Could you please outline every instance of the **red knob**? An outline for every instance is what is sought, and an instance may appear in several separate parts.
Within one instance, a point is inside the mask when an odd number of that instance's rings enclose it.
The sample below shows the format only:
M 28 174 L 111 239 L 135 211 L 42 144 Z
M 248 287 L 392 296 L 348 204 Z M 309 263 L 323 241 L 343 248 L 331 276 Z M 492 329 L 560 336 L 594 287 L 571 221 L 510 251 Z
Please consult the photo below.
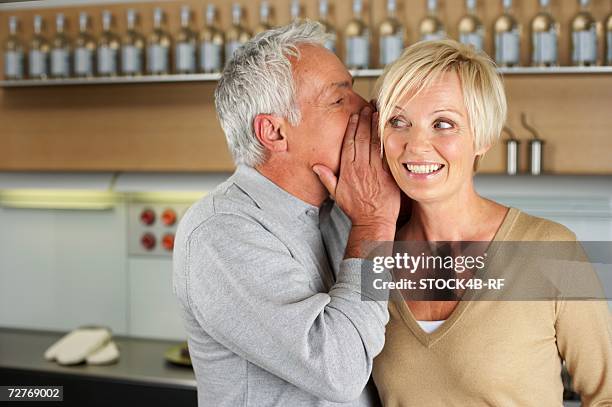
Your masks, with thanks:
M 167 226 L 171 226 L 175 224 L 177 219 L 177 215 L 175 211 L 169 208 L 164 210 L 161 217 L 162 219 L 163 224 Z
M 155 212 L 151 209 L 147 208 L 142 211 L 140 217 L 141 222 L 146 225 L 151 225 L 154 223 L 155 219 Z
M 156 241 L 156 240 L 155 236 L 151 233 L 145 233 L 141 238 L 141 243 L 143 247 L 147 250 L 151 250 L 155 247 Z
M 162 244 L 165 249 L 169 251 L 173 251 L 174 241 L 175 237 L 174 234 L 168 233 L 163 236 L 162 240 Z

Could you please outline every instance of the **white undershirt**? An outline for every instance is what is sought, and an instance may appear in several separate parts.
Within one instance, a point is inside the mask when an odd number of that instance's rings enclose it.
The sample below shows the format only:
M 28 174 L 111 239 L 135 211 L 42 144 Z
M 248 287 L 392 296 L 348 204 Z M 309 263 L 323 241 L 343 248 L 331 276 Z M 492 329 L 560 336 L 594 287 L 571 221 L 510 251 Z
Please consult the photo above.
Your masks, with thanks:
M 429 334 L 433 332 L 441 326 L 446 320 L 429 321 L 425 321 L 417 320 L 416 322 L 418 323 L 422 330 Z

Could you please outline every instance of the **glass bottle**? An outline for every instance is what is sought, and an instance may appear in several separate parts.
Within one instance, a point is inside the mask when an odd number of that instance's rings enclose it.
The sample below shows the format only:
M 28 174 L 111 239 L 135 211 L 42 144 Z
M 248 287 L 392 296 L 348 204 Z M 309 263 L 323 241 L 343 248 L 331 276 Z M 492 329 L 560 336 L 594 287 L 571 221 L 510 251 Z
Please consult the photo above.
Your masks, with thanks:
M 172 41 L 170 35 L 164 30 L 163 26 L 164 14 L 162 8 L 156 8 L 154 11 L 154 27 L 153 31 L 149 37 L 147 45 L 147 73 L 155 75 L 166 74 L 170 74 L 170 53 Z
M 119 71 L 119 63 L 120 39 L 118 35 L 112 31 L 112 15 L 110 11 L 104 10 L 102 16 L 102 21 L 103 31 L 98 41 L 97 58 L 97 72 L 99 76 L 116 76 Z
M 610 13 L 607 18 L 606 21 L 605 28 L 606 26 L 606 43 L 607 47 L 606 56 L 607 54 L 606 61 L 607 65 L 612 65 L 612 13 Z
M 336 53 L 336 49 L 337 35 L 336 31 L 329 21 L 329 7 L 328 0 L 319 0 L 319 5 L 318 9 L 319 15 L 318 21 L 322 24 L 324 28 L 326 33 L 331 37 L 325 41 L 324 46 L 332 52 Z
M 446 37 L 445 29 L 443 24 L 437 15 L 437 0 L 427 0 L 427 5 L 428 15 L 423 19 L 421 21 L 419 25 L 420 40 L 422 41 L 442 39 Z
M 175 53 L 175 73 L 184 74 L 191 73 L 195 73 L 197 69 L 196 61 L 197 61 L 196 55 L 197 49 L 198 35 L 190 28 L 191 13 L 188 6 L 183 6 L 181 9 L 181 28 L 176 38 Z
M 484 27 L 481 21 L 476 14 L 476 0 L 466 0 L 466 4 L 467 14 L 461 18 L 458 25 L 459 41 L 464 44 L 472 45 L 476 50 L 481 51 L 484 47 Z
M 43 36 L 42 31 L 43 21 L 41 15 L 34 15 L 34 34 L 30 43 L 29 58 L 29 77 L 33 79 L 46 79 L 49 73 L 49 62 L 50 46 L 46 38 Z
M 144 57 L 145 37 L 136 29 L 137 17 L 137 12 L 133 9 L 128 9 L 126 14 L 127 22 L 127 30 L 125 36 L 123 37 L 121 49 L 121 70 L 123 75 L 142 75 L 144 70 Z
M 532 44 L 532 66 L 558 66 L 558 48 L 559 25 L 552 16 L 550 10 L 550 0 L 539 0 L 540 6 L 540 10 L 532 20 L 531 24 Z
M 597 26 L 596 21 L 589 10 L 590 0 L 579 0 L 580 8 L 579 12 L 575 15 L 571 22 L 571 31 L 572 63 L 577 66 L 589 66 L 596 65 L 598 61 L 598 49 Z
M 79 34 L 75 40 L 74 63 L 74 75 L 78 77 L 92 77 L 94 74 L 94 61 L 96 46 L 95 38 L 89 33 L 88 28 L 89 19 L 87 13 L 81 12 L 79 16 Z
M 362 11 L 363 5 L 362 0 L 353 0 L 353 17 L 349 22 L 344 31 L 346 52 L 345 59 L 345 63 L 348 69 L 368 69 L 369 65 L 370 34 L 370 30 L 363 20 L 362 15 Z
M 209 4 L 206 10 L 206 24 L 200 34 L 200 71 L 206 73 L 217 73 L 221 71 L 223 66 L 223 55 L 224 39 L 223 32 L 215 25 L 216 10 L 215 5 Z
M 251 33 L 242 26 L 242 9 L 239 3 L 234 3 L 232 7 L 232 25 L 226 35 L 225 53 L 226 59 L 226 63 L 231 58 L 236 49 L 248 41 L 251 37 Z
M 57 78 L 66 78 L 70 76 L 71 45 L 69 40 L 65 33 L 65 21 L 64 16 L 61 12 L 56 15 L 56 34 L 52 40 L 51 45 L 51 67 L 50 72 L 52 77 Z
M 262 0 L 260 4 L 259 15 L 259 22 L 254 32 L 254 36 L 260 33 L 268 30 L 272 28 L 270 21 L 270 13 L 271 11 L 270 6 L 267 0 Z
M 14 80 L 23 79 L 24 75 L 24 46 L 18 36 L 18 18 L 15 16 L 9 16 L 9 35 L 4 44 L 4 77 L 8 80 Z
M 379 65 L 382 67 L 398 59 L 402 52 L 404 47 L 404 28 L 400 22 L 396 19 L 396 0 L 387 0 L 387 16 L 382 22 L 379 27 Z
M 512 67 L 520 65 L 520 25 L 512 13 L 512 0 L 503 0 L 504 13 L 495 20 L 494 27 L 495 60 L 498 66 L 503 67 Z

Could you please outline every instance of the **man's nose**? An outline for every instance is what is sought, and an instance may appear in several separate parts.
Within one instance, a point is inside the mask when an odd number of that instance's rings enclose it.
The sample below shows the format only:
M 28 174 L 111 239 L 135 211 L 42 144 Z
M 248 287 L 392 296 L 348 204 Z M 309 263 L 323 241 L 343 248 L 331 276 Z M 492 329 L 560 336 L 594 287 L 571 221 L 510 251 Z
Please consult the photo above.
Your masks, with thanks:
M 352 113 L 359 113 L 363 107 L 364 107 L 370 104 L 362 97 L 357 93 L 353 91 L 352 93 L 350 111 Z

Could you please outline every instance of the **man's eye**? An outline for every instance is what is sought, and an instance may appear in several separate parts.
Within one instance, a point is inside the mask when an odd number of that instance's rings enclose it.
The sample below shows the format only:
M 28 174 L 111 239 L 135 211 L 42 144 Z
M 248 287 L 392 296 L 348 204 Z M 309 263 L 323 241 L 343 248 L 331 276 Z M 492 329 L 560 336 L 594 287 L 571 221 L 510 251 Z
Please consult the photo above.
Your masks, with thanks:
M 336 104 L 341 104 L 344 100 L 344 98 L 341 98 L 337 100 L 333 103 Z
M 389 124 L 394 128 L 398 128 L 407 126 L 407 123 L 403 120 L 397 117 L 393 117 L 389 120 Z
M 453 127 L 453 126 L 450 122 L 441 120 L 439 121 L 437 121 L 434 126 L 435 128 L 444 129 L 449 129 Z

